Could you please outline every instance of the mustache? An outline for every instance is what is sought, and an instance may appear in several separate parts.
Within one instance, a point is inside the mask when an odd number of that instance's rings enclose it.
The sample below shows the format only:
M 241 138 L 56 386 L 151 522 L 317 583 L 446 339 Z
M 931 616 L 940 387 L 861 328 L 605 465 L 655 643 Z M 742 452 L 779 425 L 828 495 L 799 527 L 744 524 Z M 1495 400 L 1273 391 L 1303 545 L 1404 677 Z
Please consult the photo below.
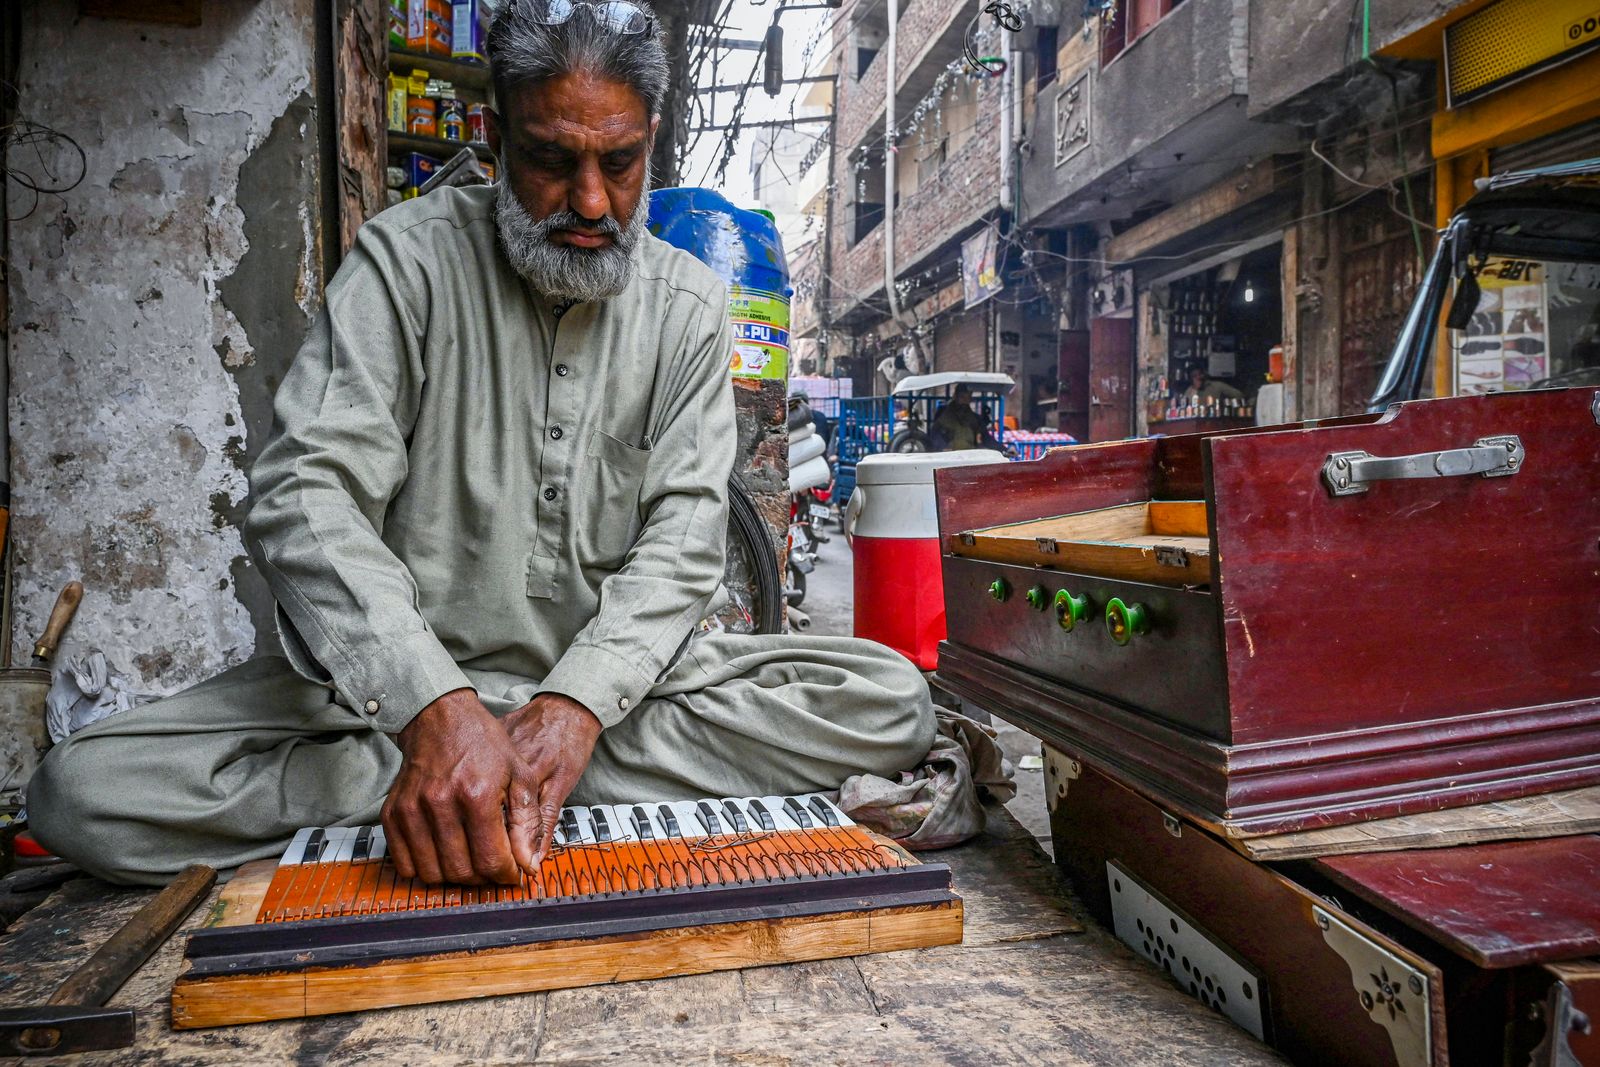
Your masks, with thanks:
M 606 215 L 597 220 L 590 220 L 569 209 L 556 212 L 539 221 L 535 226 L 539 237 L 547 237 L 556 232 L 563 231 L 574 231 L 588 235 L 618 238 L 623 234 L 623 227 L 613 217 Z

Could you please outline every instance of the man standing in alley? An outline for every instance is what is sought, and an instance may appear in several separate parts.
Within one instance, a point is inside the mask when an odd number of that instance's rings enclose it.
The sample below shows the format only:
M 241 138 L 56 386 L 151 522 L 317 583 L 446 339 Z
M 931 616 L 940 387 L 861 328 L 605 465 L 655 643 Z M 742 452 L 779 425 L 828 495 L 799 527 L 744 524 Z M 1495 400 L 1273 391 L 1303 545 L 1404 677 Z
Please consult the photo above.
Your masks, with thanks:
M 510 882 L 539 863 L 562 805 L 831 790 L 853 773 L 892 775 L 924 757 L 935 729 L 927 686 L 910 663 L 879 645 L 848 639 L 697 633 L 720 594 L 729 477 L 737 438 L 729 373 L 731 338 L 724 287 L 701 263 L 646 231 L 648 160 L 669 72 L 650 7 L 630 0 L 507 0 L 487 42 L 498 104 L 489 137 L 503 164 L 500 186 L 442 190 L 391 209 L 364 226 L 276 399 L 274 432 L 254 468 L 246 542 L 276 598 L 285 659 L 256 659 L 183 693 L 103 721 L 57 745 L 30 785 L 30 815 L 41 843 L 90 871 L 117 881 L 158 882 L 191 861 L 226 867 L 276 853 L 300 826 L 383 822 L 399 872 L 433 882 Z

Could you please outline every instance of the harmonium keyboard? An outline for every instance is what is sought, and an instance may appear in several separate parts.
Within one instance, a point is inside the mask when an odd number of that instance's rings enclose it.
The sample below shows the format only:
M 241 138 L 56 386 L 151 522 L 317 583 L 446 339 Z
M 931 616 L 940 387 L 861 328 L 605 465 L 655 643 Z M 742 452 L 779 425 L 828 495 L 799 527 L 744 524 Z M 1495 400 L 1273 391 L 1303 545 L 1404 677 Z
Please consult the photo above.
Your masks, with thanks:
M 937 679 L 945 688 L 1031 731 L 1063 753 L 1093 762 L 1212 831 L 1234 839 L 1405 815 L 1600 783 L 1600 400 L 1592 387 L 1445 398 L 1400 404 L 1383 413 L 1312 423 L 1076 446 L 1007 467 L 953 467 L 936 472 L 948 640 L 940 646 Z
M 565 807 L 540 872 L 508 886 L 431 885 L 400 877 L 388 855 L 382 827 L 306 828 L 297 833 L 280 859 L 244 865 L 224 890 L 210 925 L 191 935 L 171 1001 L 175 1028 L 206 1027 L 960 943 L 963 911 L 946 866 L 920 862 L 891 842 L 855 823 L 822 794 Z

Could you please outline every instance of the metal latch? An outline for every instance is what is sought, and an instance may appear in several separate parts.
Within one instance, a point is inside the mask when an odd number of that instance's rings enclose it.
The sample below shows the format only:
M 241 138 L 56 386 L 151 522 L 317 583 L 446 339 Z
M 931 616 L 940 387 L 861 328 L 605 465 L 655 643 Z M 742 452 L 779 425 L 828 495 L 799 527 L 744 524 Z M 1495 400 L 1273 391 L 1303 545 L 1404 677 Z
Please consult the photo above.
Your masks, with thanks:
M 1156 546 L 1155 551 L 1155 557 L 1158 565 L 1183 568 L 1187 567 L 1189 563 L 1189 555 L 1186 549 L 1180 546 Z
M 1481 438 L 1472 447 L 1395 457 L 1378 457 L 1364 451 L 1337 452 L 1329 455 L 1322 468 L 1322 477 L 1330 494 L 1336 497 L 1365 493 L 1373 482 L 1384 480 L 1456 477 L 1475 475 L 1486 477 L 1504 477 L 1516 474 L 1524 463 L 1525 453 L 1519 437 L 1514 434 Z
M 1058 546 L 1057 542 L 1054 538 L 1046 537 L 1039 537 L 1035 539 L 1038 552 L 1042 554 L 1054 554 L 1058 553 Z

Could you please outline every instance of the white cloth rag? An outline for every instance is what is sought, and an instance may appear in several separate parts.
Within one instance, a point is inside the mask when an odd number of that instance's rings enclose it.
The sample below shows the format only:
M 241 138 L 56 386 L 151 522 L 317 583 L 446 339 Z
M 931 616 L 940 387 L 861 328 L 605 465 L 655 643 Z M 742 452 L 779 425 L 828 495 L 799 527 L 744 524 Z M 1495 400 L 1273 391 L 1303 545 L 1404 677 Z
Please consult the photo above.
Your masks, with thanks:
M 954 846 L 981 832 L 987 822 L 981 794 L 1003 803 L 1015 796 L 1016 786 L 992 728 L 960 714 L 936 707 L 937 733 L 929 753 L 916 770 L 900 772 L 897 782 L 872 775 L 853 775 L 841 785 L 839 807 L 854 820 L 892 838 L 910 850 L 928 850 Z
M 93 650 L 64 666 L 57 666 L 54 671 L 52 685 L 46 696 L 46 724 L 53 743 L 58 743 L 70 734 L 112 715 L 153 699 L 152 695 L 135 692 L 126 677 L 110 664 L 102 651 Z

